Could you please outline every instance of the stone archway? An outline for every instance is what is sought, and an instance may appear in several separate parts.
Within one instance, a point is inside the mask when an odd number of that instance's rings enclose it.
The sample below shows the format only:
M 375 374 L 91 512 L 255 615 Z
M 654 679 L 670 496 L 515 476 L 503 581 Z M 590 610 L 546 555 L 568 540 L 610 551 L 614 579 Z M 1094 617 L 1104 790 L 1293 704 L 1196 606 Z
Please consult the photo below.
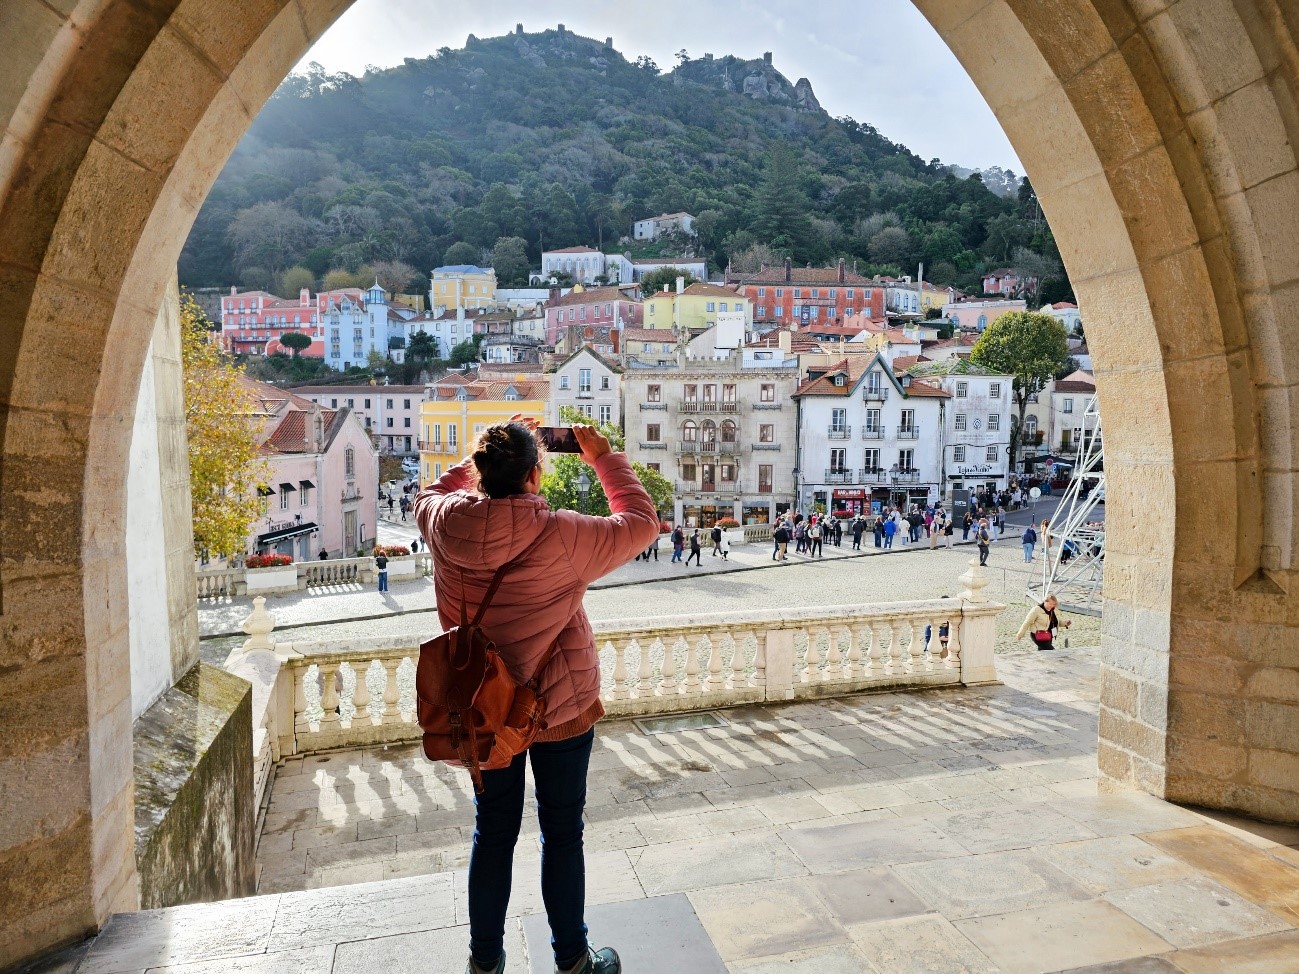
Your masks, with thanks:
M 1167 797 L 1299 820 L 1299 603 L 1294 594 L 1294 380 L 1299 344 L 1289 338 L 1299 301 L 1299 182 L 1294 147 L 1299 121 L 1299 15 L 1278 0 L 916 0 L 979 85 L 1027 164 L 1088 314 L 1111 465 L 1100 763 L 1105 776 Z M 183 240 L 211 183 L 265 98 L 350 0 L 62 0 L 11 0 L 0 13 L 4 35 L 20 37 L 0 78 L 0 475 L 0 700 L 8 731 L 0 742 L 0 965 L 82 934 L 113 911 L 135 907 L 125 539 L 125 460 L 145 350 Z

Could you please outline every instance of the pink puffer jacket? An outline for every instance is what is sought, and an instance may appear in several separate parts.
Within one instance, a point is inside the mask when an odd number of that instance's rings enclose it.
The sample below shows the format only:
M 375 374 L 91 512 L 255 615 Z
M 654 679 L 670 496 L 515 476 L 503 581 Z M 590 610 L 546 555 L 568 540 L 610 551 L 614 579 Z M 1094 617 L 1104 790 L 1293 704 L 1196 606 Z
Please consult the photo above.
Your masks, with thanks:
M 476 477 L 471 461 L 463 461 L 417 495 L 414 506 L 416 522 L 433 558 L 439 620 L 444 629 L 459 624 L 462 587 L 470 619 L 474 615 L 496 569 L 508 562 L 512 564 L 482 622 L 484 633 L 493 640 L 516 681 L 528 681 L 556 639 L 560 649 L 538 681 L 546 700 L 546 729 L 537 739 L 557 742 L 587 731 L 602 715 L 599 662 L 592 631 L 582 603 L 588 584 L 629 561 L 658 536 L 659 522 L 655 506 L 635 475 L 625 454 L 609 453 L 594 466 L 613 513 L 607 517 L 586 516 L 570 511 L 550 511 L 544 498 L 527 493 L 494 500 L 475 492 Z

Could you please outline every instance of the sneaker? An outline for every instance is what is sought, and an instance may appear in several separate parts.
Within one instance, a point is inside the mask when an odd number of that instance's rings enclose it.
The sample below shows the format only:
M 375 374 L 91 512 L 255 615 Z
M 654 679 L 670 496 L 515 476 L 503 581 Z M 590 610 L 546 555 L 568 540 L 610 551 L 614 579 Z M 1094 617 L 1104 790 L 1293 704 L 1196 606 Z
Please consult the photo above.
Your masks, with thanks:
M 466 974 L 504 974 L 506 955 L 503 949 L 501 955 L 496 965 L 489 969 L 478 967 L 471 956 L 467 964 Z
M 604 948 L 597 951 L 588 947 L 587 957 L 575 967 L 565 971 L 556 966 L 556 974 L 621 974 L 622 969 L 619 957 L 615 950 L 611 948 Z

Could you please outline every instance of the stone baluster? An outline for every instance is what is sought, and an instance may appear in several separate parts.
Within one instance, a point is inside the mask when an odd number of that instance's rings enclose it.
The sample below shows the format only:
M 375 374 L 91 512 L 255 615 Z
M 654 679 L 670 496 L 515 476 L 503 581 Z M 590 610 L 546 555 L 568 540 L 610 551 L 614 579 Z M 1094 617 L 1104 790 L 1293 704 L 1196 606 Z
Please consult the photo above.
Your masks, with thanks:
M 887 660 L 882 660 L 882 628 L 874 623 L 867 623 L 864 627 L 870 635 L 870 644 L 867 650 L 867 675 L 877 677 L 881 675 Z
M 827 637 L 827 652 L 825 676 L 827 680 L 834 681 L 842 679 L 844 675 L 842 664 L 842 656 L 840 642 L 842 631 L 839 627 L 828 627 L 823 630 Z
M 353 703 L 355 710 L 353 717 L 353 723 L 368 723 L 371 717 L 370 710 L 371 695 L 368 684 L 369 671 L 373 661 L 364 661 L 355 668 L 356 680 L 353 698 Z
M 305 665 L 291 665 L 291 670 L 293 682 L 293 707 L 295 730 L 303 733 L 308 727 L 306 716 L 308 701 L 306 691 L 307 674 L 310 668 Z
M 615 643 L 609 643 L 605 645 L 611 645 L 615 654 L 615 663 L 613 675 L 613 699 L 622 700 L 627 698 L 629 694 L 628 685 L 628 671 L 626 663 L 626 654 L 628 646 L 624 640 L 619 640 Z
M 733 633 L 731 638 L 732 648 L 731 666 L 732 674 L 731 687 L 737 690 L 745 685 L 746 668 L 745 663 L 745 650 L 748 634 L 744 632 Z
M 847 678 L 859 677 L 863 676 L 863 660 L 862 639 L 864 628 L 856 623 L 846 627 L 850 641 L 845 674 Z
M 946 663 L 947 667 L 955 670 L 959 675 L 961 666 L 961 658 L 960 627 L 961 617 L 957 615 L 948 619 L 949 635 Z
M 384 659 L 380 661 L 385 673 L 385 685 L 383 695 L 383 701 L 382 722 L 386 724 L 401 721 L 401 716 L 399 707 L 400 691 L 398 683 L 398 669 L 402 660 L 396 659 Z
M 710 645 L 710 650 L 708 658 L 708 673 L 705 683 L 705 690 L 709 692 L 716 692 L 724 689 L 722 645 L 727 636 L 723 631 L 706 637 Z
M 939 669 L 943 667 L 943 648 L 941 636 L 941 628 L 944 621 L 940 618 L 931 618 L 928 623 L 930 636 L 925 648 L 929 661 L 930 669 Z
M 682 638 L 686 645 L 686 665 L 685 669 L 686 677 L 684 687 L 686 695 L 697 694 L 700 690 L 700 683 L 699 679 L 700 665 L 699 661 L 701 645 L 709 643 L 708 635 L 702 635 L 693 640 Z
M 675 659 L 676 645 L 663 644 L 663 661 L 661 671 L 660 692 L 665 695 L 675 695 L 679 692 L 676 677 L 676 664 Z
M 338 729 L 340 721 L 338 712 L 340 700 L 337 687 L 339 665 L 335 663 L 320 663 L 319 667 L 321 682 L 321 705 L 323 713 L 320 723 L 321 731 Z
M 803 630 L 806 636 L 806 648 L 803 667 L 801 675 L 803 682 L 808 684 L 818 682 L 820 678 L 818 635 L 818 631 L 809 627 Z
M 911 637 L 908 645 L 910 672 L 914 674 L 918 674 L 926 670 L 926 662 L 924 657 L 925 643 L 924 631 L 925 627 L 925 620 L 921 618 L 912 618 L 911 623 Z
M 890 643 L 889 647 L 890 663 L 890 672 L 895 675 L 905 672 L 906 664 L 908 658 L 903 641 L 903 631 L 904 621 L 899 618 L 886 622 L 890 632 Z
M 663 647 L 661 641 L 656 638 L 639 644 L 640 650 L 637 685 L 637 697 L 644 697 L 650 695 L 653 689 L 652 677 L 651 652 L 653 646 Z
M 767 632 L 764 628 L 755 632 L 755 644 L 754 673 L 752 685 L 761 688 L 765 688 L 767 684 L 766 663 L 766 654 Z

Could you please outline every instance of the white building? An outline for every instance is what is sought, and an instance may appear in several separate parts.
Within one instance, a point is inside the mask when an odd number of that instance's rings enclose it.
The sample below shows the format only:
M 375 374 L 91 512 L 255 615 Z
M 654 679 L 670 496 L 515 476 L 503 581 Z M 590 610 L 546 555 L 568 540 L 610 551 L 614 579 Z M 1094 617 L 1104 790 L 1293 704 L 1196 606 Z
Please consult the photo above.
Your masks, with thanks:
M 694 234 L 695 216 L 684 212 L 677 212 L 658 216 L 635 222 L 633 226 L 633 237 L 637 240 L 651 241 L 666 233 L 676 232 L 690 235 Z
M 1080 370 L 1054 383 L 1051 397 L 1052 407 L 1052 427 L 1048 444 L 1052 453 L 1075 453 L 1080 446 L 1094 435 L 1099 422 L 1097 414 L 1088 415 L 1088 408 L 1096 392 L 1095 382 L 1092 375 Z
M 543 253 L 541 272 L 533 275 L 533 283 L 544 284 L 554 275 L 567 274 L 574 284 L 595 285 L 600 277 L 608 285 L 625 285 L 639 282 L 644 275 L 665 268 L 671 268 L 681 273 L 689 274 L 702 281 L 707 279 L 707 263 L 705 259 L 688 257 L 678 258 L 633 259 L 627 254 L 606 254 L 590 247 L 572 247 Z
M 1054 304 L 1045 305 L 1040 309 L 1040 313 L 1049 315 L 1059 320 L 1064 327 L 1067 335 L 1073 336 L 1078 332 L 1082 325 L 1080 312 L 1078 306 L 1070 302 L 1058 302 Z
M 550 376 L 550 397 L 547 406 L 547 425 L 561 425 L 560 407 L 571 407 L 602 424 L 607 423 L 622 426 L 622 371 L 588 347 L 581 347 L 557 366 Z
M 347 291 L 325 292 L 319 295 L 320 317 L 324 332 L 325 362 L 341 372 L 354 366 L 364 366 L 372 352 L 386 358 L 396 339 L 404 345 L 408 332 L 407 323 L 420 317 L 413 310 L 402 306 L 390 305 L 387 293 L 377 282 L 361 295 Z
M 623 378 L 628 411 L 625 422 L 628 457 L 659 471 L 676 486 L 672 517 L 676 523 L 708 528 L 718 519 L 729 516 L 744 524 L 768 523 L 793 506 L 797 424 L 795 404 L 791 397 L 798 384 L 797 359 L 770 348 L 772 359 L 751 361 L 742 348 L 725 358 L 692 359 L 678 351 L 670 364 L 652 365 L 632 360 Z
M 949 359 L 941 362 L 921 362 L 909 368 L 902 378 L 938 386 L 947 394 L 940 438 L 941 449 L 940 474 L 945 498 L 954 490 L 983 487 L 1000 489 L 1009 485 L 1009 450 L 1014 410 L 1012 377 L 993 373 L 962 359 Z
M 423 385 L 318 385 L 295 388 L 293 393 L 330 410 L 347 408 L 355 414 L 372 437 L 382 454 L 415 455 L 418 451 L 417 434 L 421 404 L 427 395 Z
M 543 252 L 540 281 L 545 282 L 553 275 L 567 274 L 573 283 L 592 284 L 596 282 L 597 277 L 606 276 L 606 255 L 592 248 L 578 246 Z
M 924 504 L 940 498 L 942 481 L 942 443 L 948 393 L 934 383 L 896 375 L 883 355 L 851 355 L 834 367 L 812 369 L 796 394 L 799 410 L 799 508 L 807 514 L 819 508 L 828 511 L 870 512 L 885 506 L 906 506 L 912 503 Z

